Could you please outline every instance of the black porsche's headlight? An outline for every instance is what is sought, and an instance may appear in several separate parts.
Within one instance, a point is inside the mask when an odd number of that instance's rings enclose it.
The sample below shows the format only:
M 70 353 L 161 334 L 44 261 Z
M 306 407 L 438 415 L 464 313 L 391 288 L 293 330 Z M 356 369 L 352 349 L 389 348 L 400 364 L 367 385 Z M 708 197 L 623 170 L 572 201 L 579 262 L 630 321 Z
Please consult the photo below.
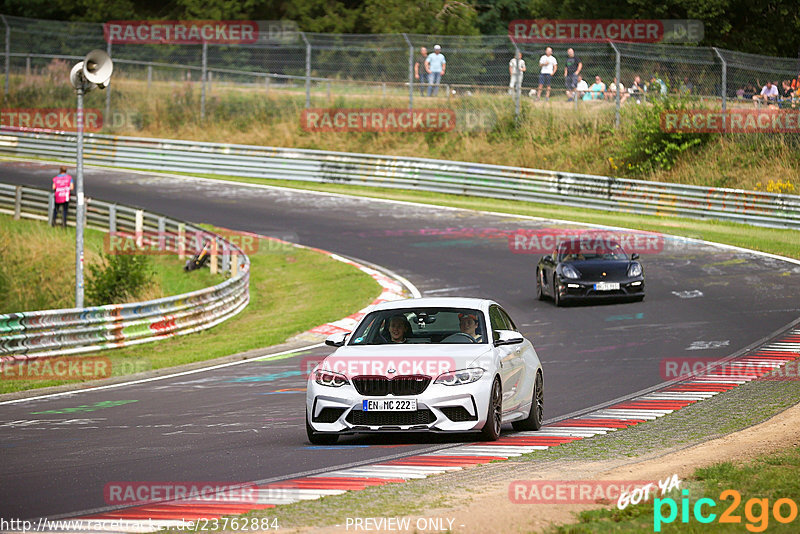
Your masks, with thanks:
M 561 271 L 563 276 L 570 279 L 576 279 L 580 278 L 580 274 L 576 268 L 572 266 L 567 264 L 568 265 L 563 265 Z
M 641 276 L 642 274 L 642 268 L 641 264 L 634 262 L 629 266 L 628 271 L 628 276 L 630 277 L 634 277 Z

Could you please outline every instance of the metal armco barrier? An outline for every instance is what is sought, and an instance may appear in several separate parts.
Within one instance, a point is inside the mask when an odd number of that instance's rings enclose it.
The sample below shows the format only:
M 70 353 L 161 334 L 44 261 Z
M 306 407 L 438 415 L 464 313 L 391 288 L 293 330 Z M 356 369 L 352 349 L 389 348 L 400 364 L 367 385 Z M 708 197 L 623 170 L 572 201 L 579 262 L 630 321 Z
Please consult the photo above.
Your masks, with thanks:
M 367 186 L 528 201 L 549 204 L 656 215 L 717 219 L 778 228 L 800 228 L 800 196 L 741 190 L 664 183 L 474 163 L 415 158 L 185 141 L 111 136 L 92 134 L 85 136 L 85 161 L 89 164 L 155 170 L 214 174 L 247 177 Z M 0 135 L 0 154 L 66 160 L 74 159 L 75 133 L 33 133 L 5 130 Z
M 154 232 L 158 235 L 178 236 L 168 246 L 185 247 L 186 254 L 191 256 L 205 240 L 220 253 L 212 255 L 212 270 L 229 271 L 232 276 L 220 284 L 193 292 L 144 302 L 83 308 L 36 311 L 0 315 L 0 361 L 20 360 L 41 357 L 76 354 L 149 342 L 171 336 L 187 334 L 207 329 L 239 313 L 249 302 L 250 259 L 239 247 L 218 235 L 190 224 L 140 210 L 87 198 L 87 224 L 94 228 L 136 236 Z M 52 204 L 52 195 L 47 191 L 28 187 L 0 184 L 0 212 L 19 217 L 47 220 Z M 74 223 L 74 211 L 69 215 Z

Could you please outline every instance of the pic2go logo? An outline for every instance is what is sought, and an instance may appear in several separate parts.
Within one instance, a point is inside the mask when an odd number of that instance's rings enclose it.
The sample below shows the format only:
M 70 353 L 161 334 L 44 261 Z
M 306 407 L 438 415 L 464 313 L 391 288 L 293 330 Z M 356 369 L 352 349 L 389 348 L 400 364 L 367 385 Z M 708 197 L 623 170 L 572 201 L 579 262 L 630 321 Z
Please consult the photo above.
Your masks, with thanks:
M 710 510 L 717 507 L 717 502 L 710 498 L 700 498 L 694 504 L 690 506 L 689 489 L 683 489 L 680 505 L 672 498 L 654 498 L 654 532 L 661 532 L 662 525 L 674 523 L 680 511 L 680 522 L 687 525 L 690 521 L 690 511 L 696 521 L 702 524 L 712 523 L 718 516 Z M 763 532 L 768 528 L 770 512 L 778 523 L 787 524 L 795 520 L 798 515 L 798 506 L 791 498 L 778 498 L 770 509 L 768 498 L 751 498 L 745 503 L 744 514 L 747 521 L 745 528 L 751 532 Z M 721 492 L 719 496 L 720 501 L 732 500 L 732 502 L 719 517 L 718 522 L 723 523 L 742 524 L 742 517 L 735 513 L 742 500 L 741 494 L 736 490 L 727 489 Z

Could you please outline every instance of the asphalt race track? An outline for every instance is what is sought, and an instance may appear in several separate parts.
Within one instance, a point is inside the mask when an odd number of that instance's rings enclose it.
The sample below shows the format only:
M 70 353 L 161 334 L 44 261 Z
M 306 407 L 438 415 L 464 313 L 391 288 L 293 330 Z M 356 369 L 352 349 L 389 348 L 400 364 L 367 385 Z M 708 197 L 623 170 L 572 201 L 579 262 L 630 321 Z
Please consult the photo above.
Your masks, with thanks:
M 495 299 L 507 308 L 526 336 L 533 341 L 545 368 L 545 418 L 551 419 L 623 396 L 663 382 L 659 366 L 665 358 L 724 357 L 771 334 L 800 315 L 800 265 L 707 245 L 667 241 L 659 252 L 643 255 L 648 295 L 644 302 L 558 308 L 535 299 L 534 269 L 539 255 L 513 253 L 499 231 L 552 227 L 554 223 L 373 200 L 116 171 L 86 169 L 86 196 L 147 208 L 180 219 L 277 236 L 381 265 L 409 279 L 426 296 L 476 296 Z M 71 515 L 105 507 L 103 487 L 113 481 L 265 481 L 457 443 L 452 437 L 405 436 L 398 438 L 347 437 L 334 447 L 311 447 L 306 440 L 303 417 L 305 379 L 299 362 L 308 354 L 329 354 L 330 348 L 319 348 L 307 354 L 271 361 L 258 361 L 140 384 L 0 406 L 0 518 L 29 518 Z M 48 188 L 57 169 L 53 164 L 2 162 L 0 181 Z

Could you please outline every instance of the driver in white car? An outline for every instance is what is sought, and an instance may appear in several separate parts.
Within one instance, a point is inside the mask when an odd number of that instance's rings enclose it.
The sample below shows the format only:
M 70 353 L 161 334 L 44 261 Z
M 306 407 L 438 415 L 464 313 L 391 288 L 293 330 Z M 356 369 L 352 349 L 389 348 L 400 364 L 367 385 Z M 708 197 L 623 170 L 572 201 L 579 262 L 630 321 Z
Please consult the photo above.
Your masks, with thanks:
M 477 334 L 478 320 L 476 315 L 472 314 L 459 313 L 459 323 L 461 332 L 469 335 L 478 342 L 482 342 L 482 335 L 478 333 Z

